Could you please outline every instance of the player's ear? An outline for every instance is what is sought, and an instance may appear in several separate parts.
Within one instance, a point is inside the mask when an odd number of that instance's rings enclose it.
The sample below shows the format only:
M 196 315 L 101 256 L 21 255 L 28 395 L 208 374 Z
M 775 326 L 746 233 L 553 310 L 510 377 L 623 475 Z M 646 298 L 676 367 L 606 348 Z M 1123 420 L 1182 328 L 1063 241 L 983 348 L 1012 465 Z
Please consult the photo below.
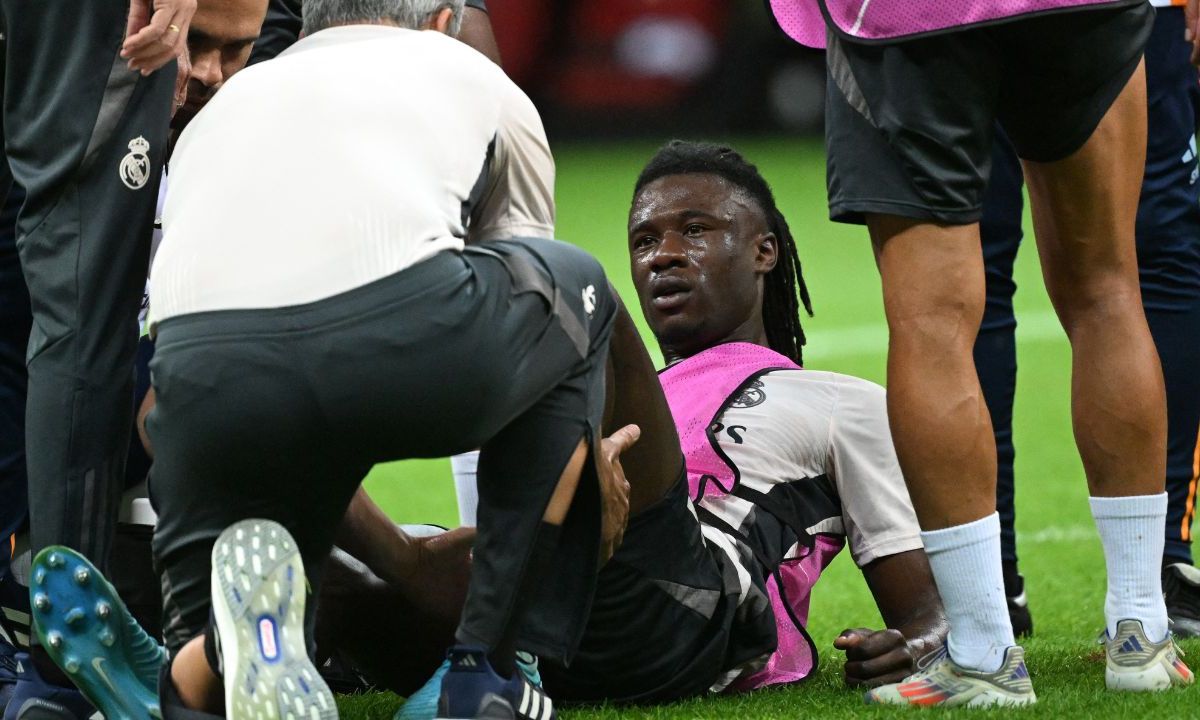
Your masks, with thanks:
M 775 234 L 770 232 L 759 235 L 756 239 L 756 246 L 755 269 L 758 274 L 764 275 L 774 268 L 778 259 L 779 242 Z
M 452 26 L 454 17 L 454 13 L 452 9 L 447 7 L 442 9 L 431 15 L 425 29 L 432 30 L 448 35 Z

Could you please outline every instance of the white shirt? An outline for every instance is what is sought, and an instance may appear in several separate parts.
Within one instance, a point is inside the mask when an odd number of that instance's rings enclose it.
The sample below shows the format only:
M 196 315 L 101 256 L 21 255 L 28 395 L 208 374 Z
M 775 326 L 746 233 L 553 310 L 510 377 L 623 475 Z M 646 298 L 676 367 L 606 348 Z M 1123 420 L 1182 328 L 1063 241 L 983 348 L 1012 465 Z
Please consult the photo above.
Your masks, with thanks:
M 715 432 L 721 451 L 737 468 L 741 484 L 764 495 L 780 484 L 824 476 L 832 481 L 840 501 L 841 514 L 818 520 L 808 531 L 846 536 L 853 559 L 860 567 L 880 558 L 922 548 L 920 529 L 896 456 L 887 419 L 885 390 L 877 384 L 845 374 L 807 370 L 774 370 L 757 379 L 716 419 L 721 427 Z M 733 495 L 707 495 L 698 503 L 735 528 L 742 527 L 756 507 L 751 503 Z M 745 555 L 732 549 L 735 542 L 714 527 L 704 527 L 705 537 L 723 548 L 735 562 L 742 562 Z M 743 573 L 743 597 L 748 593 L 748 576 Z M 794 557 L 799 548 L 791 548 L 786 559 Z
M 183 132 L 171 160 L 171 181 L 163 216 L 164 238 L 151 274 L 151 314 L 155 322 L 184 314 L 215 310 L 281 307 L 328 298 L 398 272 L 441 251 L 460 251 L 469 232 L 473 242 L 513 236 L 552 237 L 554 167 L 540 118 L 532 103 L 502 70 L 473 49 L 441 33 L 360 24 L 328 29 L 304 38 L 274 60 L 247 68 L 229 80 Z

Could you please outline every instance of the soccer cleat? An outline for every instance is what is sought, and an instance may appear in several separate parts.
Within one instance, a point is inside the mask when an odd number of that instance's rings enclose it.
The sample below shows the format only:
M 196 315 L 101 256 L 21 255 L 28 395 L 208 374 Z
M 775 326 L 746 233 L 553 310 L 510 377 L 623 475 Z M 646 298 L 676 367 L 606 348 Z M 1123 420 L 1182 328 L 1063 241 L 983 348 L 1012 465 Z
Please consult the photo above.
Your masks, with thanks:
M 1118 622 L 1115 636 L 1109 638 L 1107 630 L 1100 636 L 1106 652 L 1106 685 L 1110 690 L 1127 691 L 1154 691 L 1166 689 L 1174 685 L 1191 685 L 1194 679 L 1193 674 L 1181 658 L 1182 653 L 1176 646 L 1170 633 L 1160 641 L 1154 643 L 1147 637 L 1140 620 L 1126 619 Z
M 1164 567 L 1162 573 L 1162 588 L 1172 634 L 1178 638 L 1187 638 L 1200 637 L 1200 570 L 1187 563 L 1175 563 Z
M 450 667 L 450 660 L 445 660 L 432 676 L 419 690 L 412 694 L 396 713 L 393 720 L 433 720 L 437 717 L 438 703 L 441 695 L 442 679 Z M 541 688 L 541 681 L 537 657 L 532 654 L 518 651 L 516 655 L 516 665 L 527 681 L 536 687 Z
M 74 550 L 52 545 L 38 553 L 32 564 L 30 594 L 34 629 L 46 653 L 67 675 L 107 720 L 156 720 L 161 718 L 157 689 L 158 674 L 166 657 L 165 652 L 141 627 L 128 611 L 112 586 L 86 558 Z
M 336 720 L 338 716 L 333 695 L 307 654 L 304 621 L 307 583 L 302 560 L 294 540 L 282 526 L 269 520 L 251 519 L 232 524 L 218 537 L 212 552 L 212 601 L 224 680 L 226 717 L 232 720 Z
M 1033 633 L 1033 623 L 1026 595 L 1024 577 L 1017 572 L 1015 563 L 1005 562 L 1003 571 L 1007 607 L 1014 635 L 1017 638 L 1030 637 Z
M 95 709 L 82 693 L 73 688 L 65 688 L 48 683 L 41 678 L 27 653 L 17 653 L 15 657 L 18 679 L 3 715 L 4 720 L 87 720 L 93 716 Z
M 900 683 L 881 686 L 868 692 L 864 699 L 869 704 L 882 704 L 955 707 L 1021 706 L 1036 703 L 1036 698 L 1024 660 L 1024 650 L 1019 646 L 1012 646 L 1006 650 L 1004 662 L 997 672 L 984 672 L 964 668 L 956 664 L 943 649 L 919 662 L 917 667 L 926 666 Z
M 515 673 L 510 679 L 501 678 L 491 666 L 484 649 L 470 646 L 454 646 L 448 652 L 448 668 L 442 678 L 436 720 L 553 720 L 557 717 L 551 700 L 540 687 L 534 686 L 526 677 L 524 671 Z

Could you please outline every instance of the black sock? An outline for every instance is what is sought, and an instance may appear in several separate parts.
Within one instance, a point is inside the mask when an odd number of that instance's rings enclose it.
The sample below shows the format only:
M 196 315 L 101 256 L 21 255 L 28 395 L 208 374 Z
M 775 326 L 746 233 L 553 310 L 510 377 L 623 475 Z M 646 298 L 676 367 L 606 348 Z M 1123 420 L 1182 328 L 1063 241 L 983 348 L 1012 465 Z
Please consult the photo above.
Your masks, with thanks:
M 216 622 L 210 611 L 210 617 L 209 622 L 204 632 L 204 638 L 203 645 L 205 657 L 212 672 L 219 678 L 223 677 L 222 666 L 222 662 L 217 640 Z
M 45 649 L 38 644 L 32 644 L 29 651 L 30 658 L 38 674 L 42 680 L 52 685 L 75 690 L 75 684 L 58 666 L 50 657 Z
M 562 526 L 541 522 L 537 531 L 508 623 L 500 639 L 490 650 L 488 656 L 493 669 L 503 677 L 510 678 L 516 670 L 515 658 L 517 635 L 524 620 L 525 612 L 537 589 L 541 584 L 552 563 L 562 532 Z

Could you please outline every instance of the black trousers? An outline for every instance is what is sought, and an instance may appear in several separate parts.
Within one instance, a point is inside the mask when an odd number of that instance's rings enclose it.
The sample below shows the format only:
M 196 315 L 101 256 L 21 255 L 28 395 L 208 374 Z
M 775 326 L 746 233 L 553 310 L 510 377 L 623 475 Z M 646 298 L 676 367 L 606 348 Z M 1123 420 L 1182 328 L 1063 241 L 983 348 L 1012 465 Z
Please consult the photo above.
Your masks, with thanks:
M 599 263 L 575 247 L 550 240 L 512 240 L 461 253 L 446 252 L 376 282 L 315 303 L 278 309 L 217 311 L 172 317 L 160 323 L 152 372 L 157 404 L 146 423 L 156 451 L 149 487 L 159 518 L 153 545 L 163 579 L 165 636 L 173 651 L 203 630 L 210 616 L 210 549 L 222 529 L 239 520 L 256 516 L 278 521 L 295 536 L 314 594 L 320 590 L 322 566 L 349 501 L 373 463 L 416 457 L 444 457 L 480 446 L 478 530 L 469 589 L 457 635 L 460 641 L 491 646 L 513 622 L 516 599 L 536 530 L 566 462 L 581 438 L 595 439 L 602 421 L 606 357 L 616 306 Z M 598 485 L 585 475 L 568 514 L 550 576 L 530 602 L 518 636 L 519 647 L 548 657 L 570 658 L 579 643 L 596 582 L 599 539 Z
M 147 77 L 128 70 L 118 54 L 126 26 L 128 0 L 1 0 L 6 39 L 3 132 L 9 169 L 0 171 L 0 192 L 7 192 L 13 178 L 27 193 L 17 223 L 17 247 L 32 306 L 33 327 L 29 343 L 26 439 L 32 550 L 56 543 L 76 548 L 104 567 L 115 528 L 132 417 L 133 364 L 138 333 L 137 316 L 143 286 L 175 78 L 174 63 Z

